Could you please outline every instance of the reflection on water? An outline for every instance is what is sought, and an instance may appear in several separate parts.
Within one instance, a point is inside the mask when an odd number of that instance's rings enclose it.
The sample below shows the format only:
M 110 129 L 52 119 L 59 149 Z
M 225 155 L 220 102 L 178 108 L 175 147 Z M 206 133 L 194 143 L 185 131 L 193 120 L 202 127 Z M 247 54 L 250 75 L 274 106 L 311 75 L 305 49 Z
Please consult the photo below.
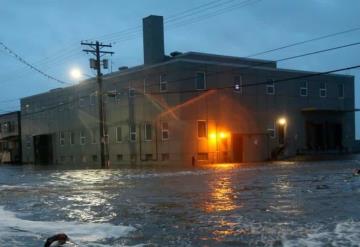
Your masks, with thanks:
M 351 176 L 352 170 L 358 166 L 357 162 L 338 161 L 330 163 L 281 163 L 249 165 L 219 164 L 199 168 L 181 169 L 149 168 L 110 170 L 77 170 L 71 171 L 31 169 L 26 167 L 0 166 L 0 246 L 9 247 L 42 246 L 44 238 L 63 230 L 71 237 L 80 241 L 81 246 L 134 246 L 139 245 L 162 246 L 322 246 L 328 242 L 332 246 L 357 246 L 360 241 L 360 178 Z
M 208 213 L 214 212 L 229 211 L 233 210 L 241 206 L 239 203 L 236 203 L 235 200 L 237 197 L 234 193 L 233 189 L 232 188 L 232 183 L 230 178 L 228 177 L 222 177 L 224 178 L 217 179 L 212 182 L 209 187 L 210 187 L 211 192 L 210 193 L 210 197 L 207 202 L 206 200 L 204 206 L 204 211 Z

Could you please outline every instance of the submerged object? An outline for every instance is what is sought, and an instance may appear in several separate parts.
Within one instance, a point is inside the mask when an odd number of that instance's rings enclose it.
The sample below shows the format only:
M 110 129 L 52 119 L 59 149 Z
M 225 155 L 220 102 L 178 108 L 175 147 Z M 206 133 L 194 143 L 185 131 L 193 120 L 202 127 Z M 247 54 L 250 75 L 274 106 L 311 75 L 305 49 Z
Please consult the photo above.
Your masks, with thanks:
M 60 246 L 65 244 L 66 242 L 70 240 L 68 236 L 66 235 L 67 234 L 61 233 L 48 238 L 44 246 L 45 247 L 50 247 L 53 243 L 57 245 L 55 246 Z

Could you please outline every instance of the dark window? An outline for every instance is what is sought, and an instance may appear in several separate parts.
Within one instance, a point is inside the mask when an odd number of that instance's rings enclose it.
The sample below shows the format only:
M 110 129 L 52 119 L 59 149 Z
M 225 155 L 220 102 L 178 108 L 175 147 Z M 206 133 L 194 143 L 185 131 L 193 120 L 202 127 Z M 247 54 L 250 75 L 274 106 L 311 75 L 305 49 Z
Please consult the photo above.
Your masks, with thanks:
M 134 88 L 130 88 L 129 91 L 129 97 L 134 97 L 135 95 L 135 89 Z
M 136 141 L 136 126 L 135 124 L 131 124 L 129 127 L 130 131 L 130 141 Z
M 94 162 L 98 161 L 98 156 L 96 155 L 92 155 L 92 159 Z
M 118 154 L 117 157 L 117 161 L 122 161 L 123 159 L 123 155 L 122 154 Z
M 153 155 L 151 154 L 145 154 L 145 160 L 148 161 L 152 160 L 153 159 Z
M 343 83 L 339 83 L 338 86 L 338 97 L 340 98 L 344 98 L 344 84 Z
M 269 95 L 275 95 L 275 85 L 273 80 L 269 80 L 266 85 L 266 94 Z
M 169 160 L 170 156 L 169 157 L 169 153 L 163 153 L 161 157 L 162 161 L 164 161 Z
M 300 96 L 304 97 L 308 96 L 308 83 L 306 81 L 302 81 L 304 82 L 301 82 L 300 91 Z
M 75 133 L 74 132 L 70 132 L 69 138 L 70 140 L 70 144 L 73 145 L 75 144 Z
M 117 142 L 121 142 L 122 140 L 122 128 L 121 127 L 117 127 L 116 130 L 116 140 Z
M 197 72 L 196 75 L 196 89 L 198 90 L 202 90 L 206 89 L 206 83 L 205 72 Z
M 198 136 L 199 138 L 203 138 L 207 137 L 207 122 L 202 120 L 201 120 L 197 122 L 198 128 L 197 127 L 198 131 Z
M 268 131 L 270 138 L 273 138 L 271 139 L 275 138 L 275 130 L 273 129 L 269 129 L 266 131 Z
M 162 122 L 162 140 L 168 140 L 169 138 L 169 127 L 167 122 Z
M 151 141 L 152 139 L 152 125 L 150 123 L 146 123 L 145 126 L 145 140 L 147 141 Z

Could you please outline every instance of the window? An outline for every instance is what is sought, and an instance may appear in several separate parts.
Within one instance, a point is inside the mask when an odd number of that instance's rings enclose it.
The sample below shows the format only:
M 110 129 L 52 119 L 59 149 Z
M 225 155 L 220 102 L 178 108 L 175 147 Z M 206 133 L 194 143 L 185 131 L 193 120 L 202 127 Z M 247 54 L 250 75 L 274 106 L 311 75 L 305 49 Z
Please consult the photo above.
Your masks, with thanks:
M 123 159 L 123 155 L 121 154 L 117 154 L 116 158 L 117 156 L 117 161 L 122 161 Z
M 65 143 L 65 133 L 61 131 L 60 133 L 59 131 L 59 141 L 61 146 L 63 146 Z
M 269 95 L 275 95 L 275 87 L 274 80 L 269 80 L 266 85 L 266 94 Z
M 320 97 L 324 97 L 323 98 L 327 96 L 327 91 L 326 84 L 325 82 L 321 82 L 320 85 Z
M 342 83 L 340 83 L 336 86 L 338 86 L 338 98 L 344 98 L 344 84 Z
M 199 90 L 205 90 L 206 88 L 206 79 L 205 72 L 197 72 L 196 75 L 196 89 Z
M 271 128 L 267 129 L 267 131 L 271 139 L 274 139 L 275 137 L 275 129 L 274 128 Z
M 241 94 L 243 90 L 241 89 L 243 89 L 242 86 L 242 77 L 238 75 L 236 76 L 234 76 L 234 91 Z
M 162 74 L 161 76 L 160 74 L 160 92 L 164 92 L 167 91 L 167 81 L 166 74 Z
M 95 128 L 92 132 L 92 144 L 96 144 L 97 143 L 98 133 L 98 132 Z
M 85 105 L 85 100 L 84 96 L 79 96 L 79 107 L 84 107 Z
M 151 141 L 152 139 L 152 125 L 149 123 L 145 123 L 145 129 L 144 127 L 145 131 L 145 141 Z
M 153 155 L 151 154 L 145 154 L 145 160 L 147 161 L 151 161 L 153 159 Z
M 198 153 L 197 156 L 198 160 L 202 161 L 207 160 L 208 160 L 208 153 L 202 152 Z
M 75 143 L 75 133 L 74 132 L 70 132 L 69 137 L 70 145 L 74 145 Z
M 131 98 L 135 96 L 135 89 L 133 88 L 129 88 L 129 97 L 131 97 Z
M 96 101 L 97 93 L 95 92 L 91 94 L 90 97 L 90 105 L 92 105 L 92 106 L 96 104 Z
M 84 145 L 86 141 L 85 133 L 86 132 L 82 131 L 80 133 L 80 145 Z
M 162 131 L 161 129 L 162 133 L 162 140 L 168 140 L 169 138 L 169 127 L 167 122 L 162 122 Z
M 136 141 L 136 126 L 135 124 L 131 124 L 129 127 L 130 131 L 130 141 Z
M 169 153 L 163 153 L 161 156 L 161 160 L 164 161 L 169 160 L 170 156 Z
M 303 81 L 302 83 L 301 81 L 300 92 L 300 96 L 304 97 L 308 96 L 308 83 L 307 81 Z
M 98 156 L 96 155 L 92 155 L 92 158 L 93 162 L 99 161 L 98 160 Z
M 117 135 L 115 135 L 116 137 L 116 142 L 122 142 L 122 129 L 120 126 L 115 128 L 116 132 L 115 134 Z
M 201 138 L 206 138 L 207 136 L 207 122 L 203 120 L 199 120 L 197 123 L 198 137 Z

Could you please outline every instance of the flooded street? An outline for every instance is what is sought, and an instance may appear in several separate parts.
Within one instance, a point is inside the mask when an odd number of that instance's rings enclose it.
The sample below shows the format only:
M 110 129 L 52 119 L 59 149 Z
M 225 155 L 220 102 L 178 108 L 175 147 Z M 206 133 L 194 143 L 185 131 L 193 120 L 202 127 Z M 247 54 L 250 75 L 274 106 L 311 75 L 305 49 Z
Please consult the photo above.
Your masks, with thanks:
M 79 246 L 360 246 L 360 177 L 352 175 L 352 169 L 360 167 L 358 159 L 349 161 L 297 162 L 286 162 L 246 165 L 219 165 L 197 168 L 131 168 L 116 170 L 65 170 L 26 166 L 0 166 L 0 246 L 42 246 L 46 238 L 57 233 L 64 232 Z

